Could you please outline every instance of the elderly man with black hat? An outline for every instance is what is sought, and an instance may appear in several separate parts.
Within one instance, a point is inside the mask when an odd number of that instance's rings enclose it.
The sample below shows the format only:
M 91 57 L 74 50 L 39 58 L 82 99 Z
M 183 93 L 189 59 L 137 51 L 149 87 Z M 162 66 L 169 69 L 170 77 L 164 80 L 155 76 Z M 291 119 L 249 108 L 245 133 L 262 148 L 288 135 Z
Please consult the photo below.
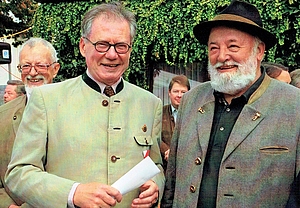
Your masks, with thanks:
M 263 28 L 260 15 L 256 7 L 243 1 L 232 1 L 232 3 L 213 19 L 199 24 L 194 27 L 194 34 L 201 44 L 207 44 L 209 64 L 208 69 L 211 81 L 201 84 L 184 94 L 179 108 L 176 125 L 171 143 L 170 152 L 166 175 L 166 184 L 161 207 L 171 207 L 175 208 L 190 207 L 202 207 L 206 208 L 221 207 L 285 207 L 288 200 L 290 186 L 300 169 L 300 91 L 293 87 L 267 76 L 261 64 L 265 51 L 276 45 L 276 37 Z

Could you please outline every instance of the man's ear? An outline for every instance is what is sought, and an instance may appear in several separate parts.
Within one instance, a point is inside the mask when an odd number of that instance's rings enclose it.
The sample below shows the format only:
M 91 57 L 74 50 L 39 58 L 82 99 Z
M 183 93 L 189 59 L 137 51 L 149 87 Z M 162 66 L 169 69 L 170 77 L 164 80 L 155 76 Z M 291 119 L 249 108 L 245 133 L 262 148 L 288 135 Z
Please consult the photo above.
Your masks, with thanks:
M 60 68 L 60 63 L 55 63 L 53 69 L 54 69 L 53 78 L 55 78 L 56 77 L 58 72 Z
M 265 51 L 265 43 L 262 42 L 261 41 L 257 47 L 258 51 L 257 49 L 257 60 L 262 61 L 264 57 L 265 53 L 264 55 Z
M 79 46 L 80 52 L 83 57 L 85 57 L 85 47 L 86 45 L 83 37 L 80 38 Z

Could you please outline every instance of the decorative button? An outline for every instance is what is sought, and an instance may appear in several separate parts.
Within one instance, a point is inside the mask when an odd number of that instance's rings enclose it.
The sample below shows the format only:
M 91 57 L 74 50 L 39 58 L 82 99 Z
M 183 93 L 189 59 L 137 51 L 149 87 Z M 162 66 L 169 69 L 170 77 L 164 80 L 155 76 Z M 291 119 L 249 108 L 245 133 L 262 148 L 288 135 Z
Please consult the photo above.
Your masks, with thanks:
M 229 112 L 230 112 L 230 108 L 226 108 L 226 111 Z
M 147 127 L 145 123 L 142 128 L 143 133 L 144 132 L 147 132 Z
M 195 164 L 197 165 L 201 165 L 202 161 L 200 157 L 197 157 L 195 160 Z
M 200 112 L 202 114 L 206 113 L 205 112 L 205 111 L 201 106 L 199 109 L 198 107 L 198 112 Z
M 107 105 L 108 107 L 109 102 L 107 100 L 103 100 L 102 103 L 102 105 L 106 107 Z
M 112 157 L 111 155 L 111 161 L 114 163 L 119 159 L 121 158 L 115 156 L 114 154 Z
M 223 131 L 224 129 L 224 127 L 220 127 L 220 131 Z
M 17 116 L 13 116 L 13 120 L 16 120 L 17 118 Z
M 262 116 L 261 115 L 259 112 L 256 112 L 252 119 L 252 121 L 255 121 Z
M 197 188 L 193 185 L 191 185 L 190 188 L 190 192 L 195 193 L 196 189 Z

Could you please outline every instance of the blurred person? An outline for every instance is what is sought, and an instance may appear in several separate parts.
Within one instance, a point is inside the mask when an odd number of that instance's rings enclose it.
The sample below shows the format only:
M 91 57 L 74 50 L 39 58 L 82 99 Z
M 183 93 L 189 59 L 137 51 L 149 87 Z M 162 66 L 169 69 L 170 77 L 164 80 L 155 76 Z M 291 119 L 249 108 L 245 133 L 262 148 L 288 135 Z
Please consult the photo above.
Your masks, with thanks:
M 188 78 L 184 75 L 177 75 L 172 78 L 169 84 L 168 93 L 171 104 L 170 104 L 163 106 L 162 128 L 161 137 L 162 141 L 160 145 L 160 149 L 163 161 L 163 166 L 165 171 L 167 165 L 168 158 L 169 156 L 170 144 L 173 132 L 175 126 L 178 109 L 183 94 L 190 90 L 190 84 Z
M 8 82 L 7 80 L 7 85 L 5 89 L 3 98 L 4 102 L 5 103 L 6 103 L 22 95 L 26 94 L 24 84 L 22 81 L 18 80 L 9 80 Z
M 265 72 L 261 64 L 265 51 L 273 47 L 277 41 L 275 36 L 263 28 L 262 21 L 258 10 L 254 5 L 241 1 L 236 0 L 210 21 L 202 22 L 194 27 L 194 34 L 200 43 L 208 45 L 208 69 L 211 81 L 205 82 L 193 88 L 184 95 L 179 106 L 179 110 L 170 148 L 170 152 L 166 174 L 166 183 L 161 208 L 202 207 L 208 208 L 223 207 L 285 207 L 288 200 L 290 186 L 299 172 L 300 168 L 300 91 L 294 87 L 270 78 Z
M 290 71 L 291 80 L 290 84 L 298 88 L 300 88 L 300 69 L 297 69 L 295 70 L 291 72 Z
M 44 84 L 52 83 L 53 78 L 57 75 L 60 65 L 57 61 L 57 56 L 54 47 L 46 40 L 39 38 L 31 38 L 22 45 L 19 55 L 19 63 L 18 67 L 21 73 L 22 81 L 25 83 L 27 91 L 31 91 L 32 87 L 40 86 Z M 24 201 L 12 194 L 8 189 L 4 180 L 4 176 L 11 157 L 11 153 L 18 128 L 19 127 L 28 98 L 27 96 L 21 96 L 1 106 L 0 107 L 0 177 L 1 181 L 0 186 L 0 208 L 12 208 L 17 207 L 23 203 Z M 36 116 L 34 111 L 29 117 L 35 118 Z M 22 207 L 27 205 L 23 204 Z
M 79 43 L 80 52 L 86 61 L 87 71 L 82 75 L 62 82 L 44 86 L 34 89 L 26 108 L 15 142 L 11 159 L 6 176 L 7 185 L 12 192 L 33 207 L 53 207 L 57 208 L 74 207 L 150 207 L 158 204 L 158 197 L 163 195 L 164 177 L 159 146 L 161 135 L 162 101 L 151 93 L 126 81 L 121 77 L 129 65 L 131 49 L 136 31 L 136 23 L 134 14 L 123 7 L 119 1 L 95 6 L 84 15 L 81 27 L 82 36 Z M 138 188 L 124 195 L 111 185 L 145 157 L 144 152 L 148 153 L 161 172 Z
M 266 72 L 270 77 L 286 83 L 289 84 L 291 82 L 291 78 L 289 72 L 289 68 L 281 64 L 269 62 L 264 62 L 263 61 L 262 66 L 265 67 Z

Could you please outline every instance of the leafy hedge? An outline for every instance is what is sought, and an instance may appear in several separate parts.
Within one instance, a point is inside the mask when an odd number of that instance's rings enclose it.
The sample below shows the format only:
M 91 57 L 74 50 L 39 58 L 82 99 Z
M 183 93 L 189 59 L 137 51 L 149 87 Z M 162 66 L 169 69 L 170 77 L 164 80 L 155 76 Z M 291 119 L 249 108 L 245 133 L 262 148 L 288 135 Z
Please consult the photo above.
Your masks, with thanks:
M 126 73 L 125 79 L 147 89 L 151 78 L 153 63 L 164 62 L 170 65 L 185 64 L 196 62 L 207 62 L 206 47 L 199 44 L 195 38 L 192 31 L 194 26 L 201 21 L 208 20 L 214 17 L 214 15 L 230 3 L 230 0 L 143 0 L 127 0 L 122 2 L 136 14 L 138 27 L 137 34 L 134 42 L 130 66 Z M 76 76 L 83 73 L 86 70 L 84 58 L 80 54 L 78 45 L 80 36 L 80 25 L 82 17 L 87 10 L 96 4 L 110 1 L 101 1 L 92 0 L 88 1 L 51 3 L 42 3 L 37 10 L 33 22 L 33 31 L 34 36 L 40 36 L 52 42 L 59 54 L 60 62 L 62 66 L 57 80 L 62 80 Z M 283 1 L 281 0 L 248 0 L 248 2 L 256 5 L 261 13 L 265 28 L 274 33 L 278 37 L 278 42 L 277 46 L 266 52 L 265 61 L 274 61 L 289 66 L 291 70 L 300 67 L 300 7 L 296 0 Z

